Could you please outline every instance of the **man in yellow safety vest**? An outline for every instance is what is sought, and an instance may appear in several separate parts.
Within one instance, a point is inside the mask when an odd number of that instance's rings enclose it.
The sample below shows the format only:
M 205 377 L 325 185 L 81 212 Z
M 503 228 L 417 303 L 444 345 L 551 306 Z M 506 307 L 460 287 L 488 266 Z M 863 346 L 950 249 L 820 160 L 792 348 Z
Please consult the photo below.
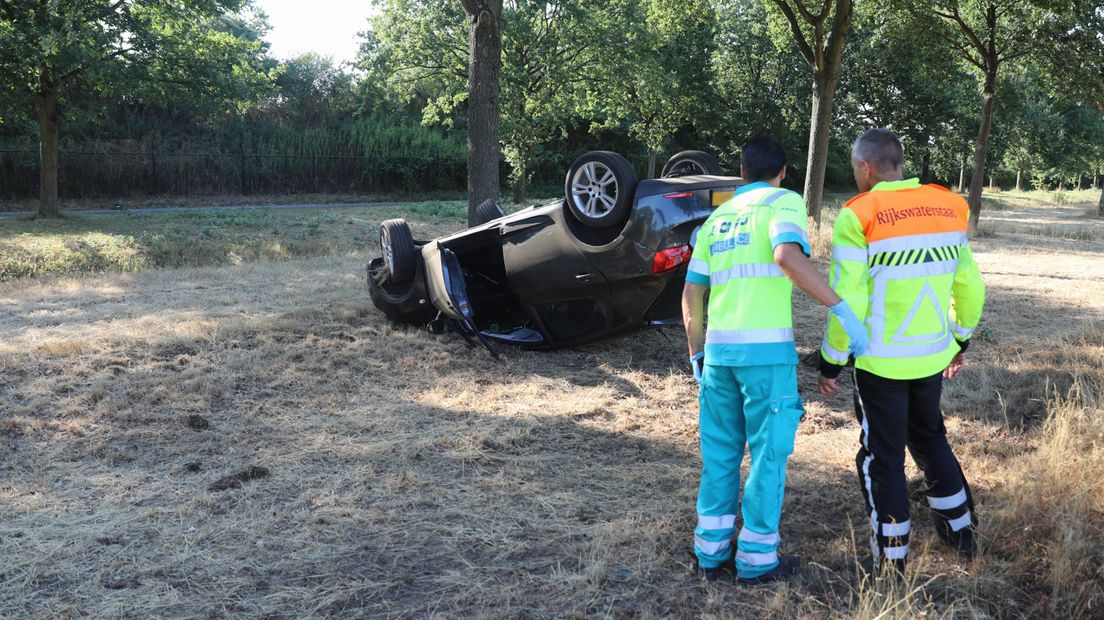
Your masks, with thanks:
M 698 499 L 694 549 L 704 579 L 716 580 L 720 566 L 730 564 L 740 485 L 740 468 L 746 443 L 752 460 L 742 502 L 743 523 L 736 541 L 735 566 L 739 582 L 753 584 L 788 576 L 795 571 L 798 559 L 777 554 L 786 464 L 803 410 L 796 379 L 797 355 L 793 336 L 791 298 L 794 283 L 830 309 L 850 336 L 848 350 L 861 355 L 867 334 L 860 321 L 809 261 L 806 205 L 798 194 L 778 187 L 787 173 L 783 148 L 771 139 L 752 139 L 743 149 L 741 175 L 748 182 L 704 222 L 697 235 L 683 293 L 683 312 L 694 374 L 700 385 L 700 438 L 703 464 Z M 703 305 L 708 291 L 708 330 L 704 329 Z
M 921 185 L 916 178 L 903 180 L 903 151 L 898 136 L 885 129 L 871 129 L 860 136 L 852 148 L 852 168 L 860 194 L 845 205 L 836 219 L 830 277 L 834 289 L 866 323 L 869 343 L 865 355 L 854 356 L 854 402 L 861 429 L 861 446 L 856 457 L 859 479 L 871 521 L 872 563 L 903 571 L 909 547 L 911 523 L 904 465 L 906 446 L 925 476 L 926 492 L 938 536 L 968 558 L 975 553 L 976 514 L 969 486 L 947 440 L 940 405 L 942 379 L 957 376 L 972 334 L 981 317 L 985 290 L 967 238 L 968 206 L 961 197 L 937 185 Z M 849 333 L 831 316 L 821 351 L 820 392 L 829 396 L 841 390 L 837 377 L 849 360 Z

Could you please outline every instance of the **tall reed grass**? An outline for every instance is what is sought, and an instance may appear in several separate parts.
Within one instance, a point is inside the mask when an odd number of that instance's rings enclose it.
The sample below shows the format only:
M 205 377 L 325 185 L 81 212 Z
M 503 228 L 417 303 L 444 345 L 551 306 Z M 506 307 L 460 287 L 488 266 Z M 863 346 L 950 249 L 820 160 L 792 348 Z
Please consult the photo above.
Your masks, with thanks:
M 334 126 L 306 129 L 272 123 L 256 123 L 221 132 L 220 137 L 209 141 L 148 139 L 145 143 L 103 140 L 67 144 L 60 155 L 59 190 L 63 198 L 128 197 L 168 195 L 394 192 L 461 190 L 465 187 L 467 148 L 462 136 L 448 134 L 385 115 L 349 120 Z M 38 194 L 38 151 L 26 147 L 0 152 L 0 199 L 32 198 Z

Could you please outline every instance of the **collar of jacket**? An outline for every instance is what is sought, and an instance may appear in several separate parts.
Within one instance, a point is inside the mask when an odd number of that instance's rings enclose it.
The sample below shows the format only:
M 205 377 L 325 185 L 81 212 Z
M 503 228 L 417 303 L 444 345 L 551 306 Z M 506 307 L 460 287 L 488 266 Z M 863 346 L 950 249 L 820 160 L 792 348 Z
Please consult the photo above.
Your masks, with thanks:
M 745 193 L 751 191 L 773 187 L 772 185 L 764 181 L 757 182 L 754 182 L 737 188 L 733 195 L 740 195 Z
M 895 181 L 882 181 L 872 187 L 870 191 L 893 191 L 917 188 L 921 186 L 918 178 L 914 177 L 912 178 Z

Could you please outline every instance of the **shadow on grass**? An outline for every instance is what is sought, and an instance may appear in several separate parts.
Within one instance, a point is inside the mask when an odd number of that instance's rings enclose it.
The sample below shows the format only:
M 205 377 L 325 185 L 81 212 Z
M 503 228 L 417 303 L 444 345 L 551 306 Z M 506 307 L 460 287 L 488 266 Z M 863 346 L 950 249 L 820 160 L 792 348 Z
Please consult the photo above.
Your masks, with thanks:
M 105 312 L 111 293 L 89 304 L 86 292 L 49 291 L 42 300 L 5 304 L 20 323 L 6 338 L 49 324 L 40 307 L 78 308 L 71 322 L 133 320 L 170 310 L 205 315 L 218 324 L 204 338 L 140 333 L 76 355 L 40 356 L 30 347 L 12 355 L 0 373 L 4 411 L 16 413 L 2 430 L 9 454 L 0 549 L 8 563 L 0 583 L 0 616 L 49 615 L 59 607 L 92 616 L 140 615 L 142 609 L 166 615 L 507 616 L 824 616 L 847 612 L 854 593 L 845 560 L 866 520 L 852 467 L 827 466 L 799 453 L 792 461 L 781 533 L 787 549 L 804 555 L 808 568 L 789 585 L 755 589 L 708 589 L 693 579 L 690 545 L 698 471 L 695 408 L 680 332 L 649 333 L 566 351 L 540 353 L 504 348 L 505 364 L 457 340 L 389 326 L 365 300 L 330 309 L 304 299 L 305 310 L 272 315 L 257 296 L 231 309 L 196 286 L 190 298 L 167 309 L 156 288 L 175 283 L 156 281 Z M 996 412 L 996 389 L 1023 385 L 1025 402 L 1042 388 L 1035 369 L 1006 363 L 1021 352 L 1030 359 L 1044 346 L 1022 336 L 1042 319 L 1073 328 L 1072 309 L 1019 291 L 992 287 L 989 311 L 1006 319 L 970 349 L 977 363 L 945 400 L 950 413 L 972 415 L 992 428 L 1017 425 Z M 947 560 L 945 575 L 929 592 L 944 609 L 963 596 L 994 617 L 1036 608 L 1037 586 L 977 579 Z M 823 312 L 799 296 L 799 347 L 814 350 L 823 327 Z M 211 481 L 251 465 L 265 466 L 272 475 L 218 495 L 206 490 Z M 305 293 L 291 280 L 273 280 L 261 287 L 261 294 L 299 300 Z M 197 432 L 185 424 L 190 415 L 203 415 L 211 427 Z M 1034 413 L 1024 410 L 1019 428 L 1031 428 Z M 975 485 L 982 506 L 994 489 Z M 856 446 L 851 438 L 837 449 L 850 457 Z M 1041 356 L 1042 372 L 1062 366 Z M 296 275 L 325 281 L 321 271 Z M 932 538 L 918 529 L 917 545 Z
M 694 444 L 602 428 L 586 417 L 532 413 L 515 416 L 418 404 L 407 392 L 348 393 L 344 377 L 322 378 L 313 398 L 296 397 L 278 386 L 293 351 L 247 371 L 230 366 L 205 432 L 187 429 L 176 406 L 162 390 L 166 374 L 182 371 L 145 364 L 118 378 L 131 386 L 97 410 L 95 432 L 55 433 L 46 449 L 47 431 L 27 433 L 12 447 L 23 463 L 49 462 L 43 471 L 17 465 L 12 477 L 41 499 L 17 495 L 0 536 L 8 571 L 26 576 L 29 587 L 4 599 L 0 611 L 16 615 L 47 613 L 59 604 L 91 616 L 154 606 L 166 615 L 418 615 L 545 617 L 577 614 L 624 616 L 758 615 L 778 605 L 778 589 L 708 589 L 695 580 L 690 548 L 698 465 Z M 801 616 L 849 600 L 853 586 L 843 570 L 851 523 L 863 519 L 851 474 L 793 462 L 781 536 L 813 564 L 791 583 L 782 610 Z M 270 476 L 218 494 L 207 489 L 209 482 L 248 463 L 268 468 Z M 243 373 L 270 377 L 267 396 Z M 207 389 L 186 378 L 181 393 Z M 192 365 L 202 363 L 202 350 L 194 350 Z M 46 559 L 33 550 L 53 549 Z

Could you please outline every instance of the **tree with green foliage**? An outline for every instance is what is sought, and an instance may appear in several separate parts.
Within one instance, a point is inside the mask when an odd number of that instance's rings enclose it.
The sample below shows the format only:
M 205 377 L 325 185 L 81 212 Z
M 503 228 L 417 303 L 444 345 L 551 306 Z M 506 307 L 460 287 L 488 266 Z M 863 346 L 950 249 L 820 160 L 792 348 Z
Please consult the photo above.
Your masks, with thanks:
M 202 97 L 239 100 L 255 96 L 267 78 L 259 62 L 261 44 L 235 35 L 220 19 L 244 7 L 242 0 L 58 0 L 47 3 L 29 0 L 0 0 L 0 64 L 5 70 L 0 78 L 4 90 L 26 100 L 37 112 L 40 149 L 40 217 L 58 217 L 58 157 L 60 133 L 67 106 L 90 94 L 113 92 L 122 94 L 139 82 L 153 82 L 174 90 L 185 89 Z
M 577 111 L 583 89 L 595 80 L 595 64 L 612 38 L 605 16 L 593 14 L 584 3 L 577 0 L 513 0 L 504 13 L 504 42 L 502 96 L 502 136 L 506 161 L 511 167 L 510 178 L 515 202 L 525 202 L 532 163 L 552 135 L 563 132 L 570 119 Z
M 610 48 L 607 40 L 614 38 L 611 29 L 580 0 L 514 0 L 505 3 L 500 17 L 502 42 L 498 132 L 506 159 L 510 165 L 514 199 L 520 202 L 526 197 L 531 167 L 542 146 L 553 135 L 562 132 L 580 106 L 582 87 L 596 79 L 593 68 L 596 57 Z M 464 47 L 465 33 L 448 25 L 463 15 L 453 3 L 423 2 L 419 0 L 388 0 L 374 19 L 358 64 L 386 83 L 400 102 L 421 105 L 424 123 L 451 125 L 467 99 L 467 72 L 469 50 Z
M 712 61 L 713 89 L 703 111 L 695 118 L 695 129 L 708 139 L 711 147 L 724 159 L 737 163 L 743 144 L 750 138 L 767 134 L 782 143 L 788 152 L 803 152 L 809 135 L 800 127 L 808 117 L 810 91 L 803 59 L 793 46 L 786 45 L 779 49 L 772 37 L 766 7 L 762 2 L 742 0 L 719 0 L 716 4 L 715 44 Z M 799 179 L 795 173 L 787 179 Z
M 286 121 L 301 126 L 328 126 L 351 115 L 355 107 L 356 90 L 353 76 L 330 58 L 313 52 L 309 52 L 289 59 L 283 63 L 276 79 L 275 107 Z
M 908 3 L 909 8 L 916 13 L 929 16 L 942 26 L 936 30 L 941 40 L 962 60 L 978 70 L 981 76 L 982 109 L 973 158 L 973 167 L 968 196 L 970 208 L 969 234 L 976 232 L 982 206 L 981 198 L 986 174 L 986 164 L 999 76 L 1002 67 L 1038 52 L 1046 39 L 1040 36 L 1054 20 L 1056 11 L 1064 2 L 1040 2 L 1031 0 L 929 0 L 925 2 Z
M 902 139 L 908 168 L 916 173 L 924 183 L 934 182 L 936 161 L 956 161 L 966 139 L 970 118 L 962 104 L 969 96 L 971 79 L 957 62 L 945 63 L 946 51 L 930 44 L 930 30 L 925 23 L 906 14 L 878 12 L 858 13 L 853 24 L 848 56 L 844 59 L 846 75 L 837 93 L 839 116 L 835 129 L 844 136 L 853 137 L 874 126 L 893 129 Z
M 1019 191 L 1023 191 L 1025 172 L 1035 178 L 1048 168 L 1047 159 L 1054 146 L 1051 141 L 1058 133 L 1061 120 L 1051 105 L 1049 94 L 1040 82 L 1036 73 L 1026 67 L 1006 77 L 1000 87 L 1001 94 L 998 98 L 997 111 L 1006 120 L 1002 123 L 1007 142 L 1004 158 L 1005 167 L 1016 171 L 1015 187 Z
M 463 8 L 458 3 L 420 0 L 379 0 L 379 12 L 369 20 L 369 29 L 360 35 L 361 39 L 356 65 L 364 75 L 360 82 L 362 96 L 371 89 L 372 95 L 362 100 L 360 113 L 370 115 L 380 110 L 362 107 L 373 104 L 398 108 L 409 106 L 420 114 L 424 124 L 453 127 L 467 96 L 468 62 L 468 29 Z
M 617 36 L 605 38 L 607 45 L 600 55 L 600 62 L 592 79 L 586 81 L 588 88 L 589 115 L 599 120 L 594 126 L 601 128 L 625 127 L 629 136 L 648 148 L 647 177 L 652 179 L 656 173 L 656 154 L 679 128 L 691 123 L 704 109 L 711 92 L 711 58 L 716 17 L 710 0 L 629 0 L 609 3 L 606 8 L 617 13 L 616 20 L 605 27 L 615 29 Z
M 812 3 L 805 0 L 771 0 L 772 4 L 781 12 L 790 31 L 790 37 L 813 72 L 813 88 L 804 197 L 812 217 L 819 225 L 828 153 L 834 97 L 841 78 L 842 54 L 854 10 L 854 0 L 824 0 L 819 7 L 811 7 Z
M 1072 0 L 1068 9 L 1062 15 L 1062 19 L 1054 20 L 1043 36 L 1055 43 L 1045 48 L 1039 59 L 1044 75 L 1048 76 L 1050 89 L 1065 99 L 1094 109 L 1098 116 L 1104 115 L 1104 8 L 1097 0 Z M 1104 143 L 1098 140 L 1094 146 L 1095 154 L 1091 159 L 1096 160 L 1090 165 L 1099 166 L 1104 159 Z M 1104 218 L 1104 190 L 1102 190 L 1098 205 L 1098 214 Z

